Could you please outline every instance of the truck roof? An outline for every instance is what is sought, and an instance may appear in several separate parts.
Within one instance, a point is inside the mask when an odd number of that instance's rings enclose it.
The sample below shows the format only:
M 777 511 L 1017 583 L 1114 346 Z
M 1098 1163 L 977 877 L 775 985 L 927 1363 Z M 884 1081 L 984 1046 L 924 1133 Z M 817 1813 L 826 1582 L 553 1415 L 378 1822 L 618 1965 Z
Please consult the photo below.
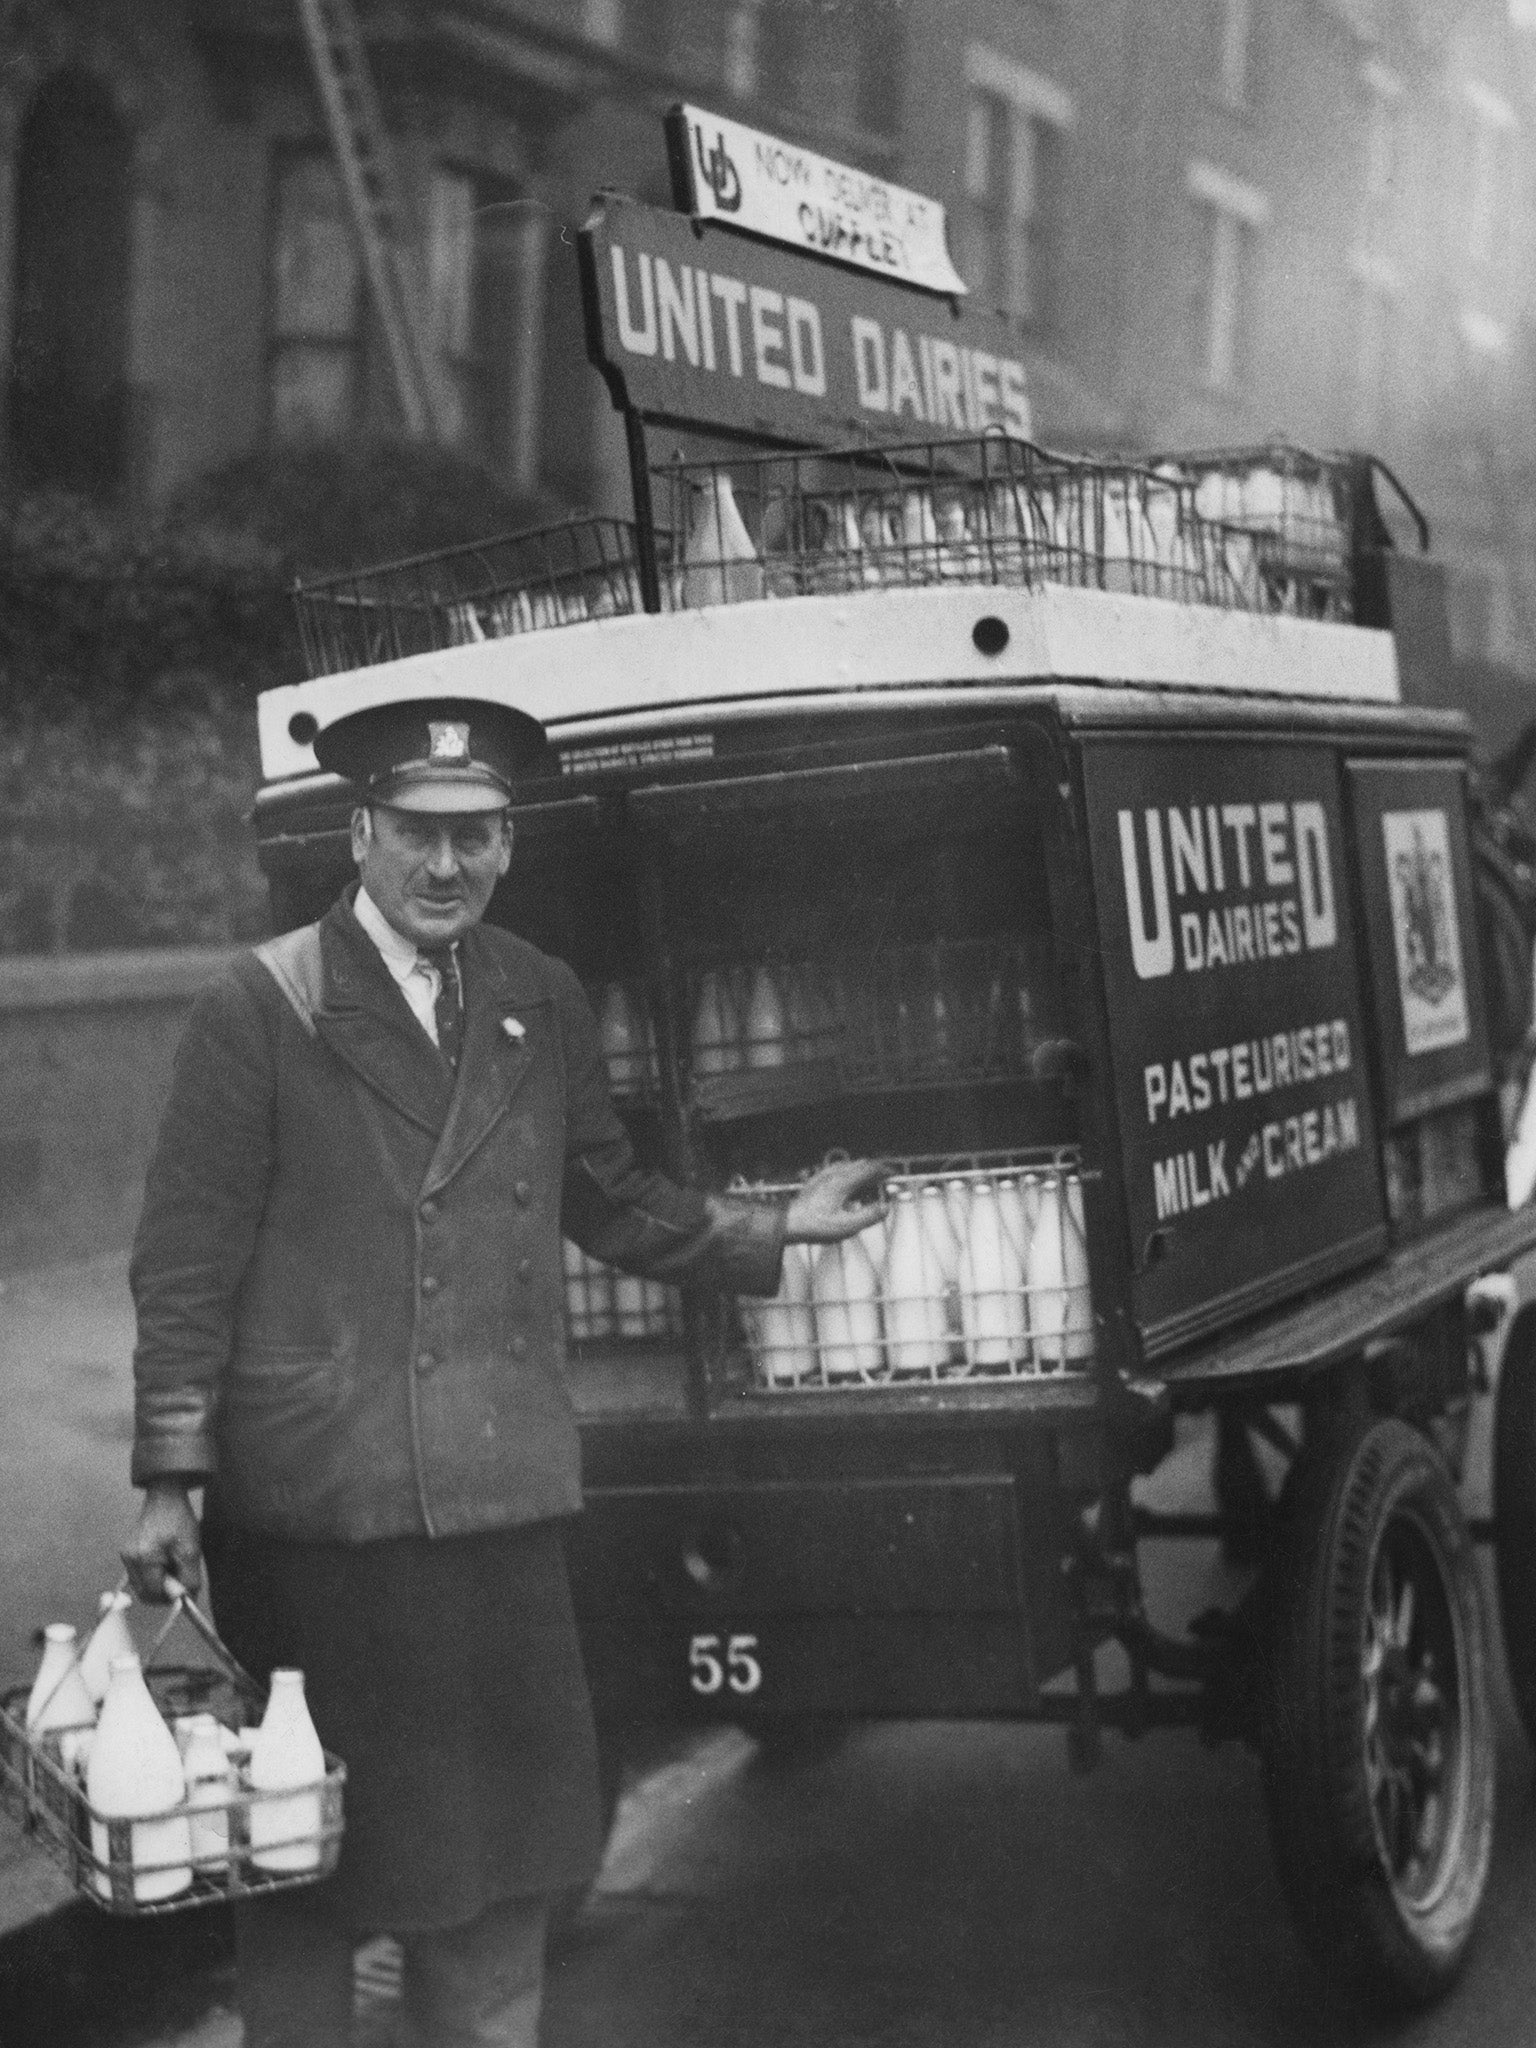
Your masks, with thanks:
M 1239 610 L 1049 582 L 1030 587 L 960 583 L 759 599 L 648 614 L 594 618 L 554 630 L 522 631 L 417 653 L 268 690 L 257 701 L 262 767 L 269 782 L 315 773 L 314 731 L 351 710 L 425 696 L 477 697 L 513 705 L 541 720 L 556 738 L 595 723 L 654 723 L 658 714 L 699 713 L 803 699 L 877 695 L 884 699 L 988 686 L 1021 691 L 1059 683 L 1098 683 L 1250 697 L 1390 705 L 1400 700 L 1397 654 L 1391 631 L 1349 623 Z

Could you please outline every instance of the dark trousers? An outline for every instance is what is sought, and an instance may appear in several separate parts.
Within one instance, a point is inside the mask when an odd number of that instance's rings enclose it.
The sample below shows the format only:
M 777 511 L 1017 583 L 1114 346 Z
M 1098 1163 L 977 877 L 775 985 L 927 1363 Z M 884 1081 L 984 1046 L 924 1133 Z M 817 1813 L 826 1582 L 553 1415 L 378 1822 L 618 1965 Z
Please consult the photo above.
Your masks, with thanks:
M 411 2048 L 537 2048 L 548 1900 L 541 1896 L 499 1901 L 466 1925 L 402 1933 L 404 2042 Z M 352 2033 L 353 1963 L 358 1931 L 314 1904 L 303 1889 L 238 1905 L 235 1916 L 238 1985 L 246 2048 L 348 2048 Z

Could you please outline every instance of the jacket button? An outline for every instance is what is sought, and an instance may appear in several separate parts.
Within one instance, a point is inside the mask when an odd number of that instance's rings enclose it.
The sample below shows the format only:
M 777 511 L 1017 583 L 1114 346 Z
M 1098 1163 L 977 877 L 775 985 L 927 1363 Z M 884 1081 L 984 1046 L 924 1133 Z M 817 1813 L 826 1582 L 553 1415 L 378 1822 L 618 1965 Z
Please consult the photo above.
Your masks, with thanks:
M 422 1276 L 420 1283 L 420 1292 L 425 1297 L 431 1297 L 439 1291 L 440 1283 L 436 1276 Z
M 532 1269 L 532 1261 L 524 1257 L 517 1266 L 517 1277 L 520 1282 L 526 1283 L 531 1279 Z
M 435 1200 L 428 1198 L 421 1203 L 419 1209 L 420 1218 L 425 1222 L 430 1223 L 436 1220 L 438 1213 L 438 1205 Z
M 420 1353 L 415 1362 L 415 1368 L 418 1375 L 423 1377 L 429 1375 L 436 1369 L 437 1361 L 434 1355 L 429 1352 Z
M 512 1356 L 519 1358 L 524 1357 L 527 1351 L 527 1340 L 521 1336 L 514 1336 L 510 1342 L 509 1349 Z
M 525 1180 L 520 1180 L 515 1184 L 513 1192 L 517 1203 L 522 1206 L 527 1206 L 530 1201 L 532 1192 L 530 1183 Z

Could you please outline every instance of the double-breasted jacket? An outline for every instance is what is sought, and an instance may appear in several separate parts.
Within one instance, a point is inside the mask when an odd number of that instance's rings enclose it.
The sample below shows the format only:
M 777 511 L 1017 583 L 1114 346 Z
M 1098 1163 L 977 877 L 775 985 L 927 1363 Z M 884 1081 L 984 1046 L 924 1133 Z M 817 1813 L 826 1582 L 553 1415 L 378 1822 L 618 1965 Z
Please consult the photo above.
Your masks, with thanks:
M 210 1481 L 222 1521 L 279 1536 L 357 1542 L 403 1535 L 464 1535 L 567 1514 L 580 1506 L 579 1441 L 564 1381 L 563 1233 L 593 1255 L 637 1273 L 768 1294 L 776 1288 L 784 1220 L 776 1206 L 703 1195 L 641 1168 L 610 1102 L 593 1016 L 572 970 L 510 934 L 481 924 L 462 941 L 466 1032 L 456 1075 L 432 1046 L 351 910 L 349 892 L 318 925 L 322 979 L 312 1035 L 253 954 L 197 1001 L 179 1055 L 130 1266 L 138 1317 L 133 1480 Z

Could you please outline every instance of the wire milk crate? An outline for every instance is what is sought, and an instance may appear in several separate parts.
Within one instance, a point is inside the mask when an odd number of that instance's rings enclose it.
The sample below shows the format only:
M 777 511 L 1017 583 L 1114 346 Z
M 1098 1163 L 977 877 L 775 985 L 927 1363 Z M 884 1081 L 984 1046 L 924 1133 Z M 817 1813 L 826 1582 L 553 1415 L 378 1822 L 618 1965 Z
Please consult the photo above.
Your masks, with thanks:
M 694 1101 L 707 1112 L 761 1094 L 765 1101 L 791 1091 L 798 1075 L 842 1093 L 978 1083 L 1025 1076 L 1038 1034 L 1026 948 L 1008 936 L 888 945 L 795 959 L 697 969 L 690 977 L 690 1069 Z
M 563 1244 L 567 1332 L 574 1342 L 677 1340 L 684 1331 L 679 1291 L 656 1281 L 625 1273 L 592 1258 L 567 1239 Z
M 1351 617 L 1349 461 L 1283 446 L 1190 458 L 1108 459 L 1066 456 L 996 433 L 897 446 L 665 464 L 652 470 L 652 483 L 667 529 L 680 537 L 673 572 L 661 581 L 663 608 L 688 608 L 768 597 L 952 584 L 1064 584 L 1230 609 L 1344 619 Z
M 309 676 L 348 671 L 416 654 L 643 609 L 634 523 L 607 517 L 587 517 L 452 548 L 369 569 L 299 583 L 293 594 Z
M 0 1694 L 0 1801 L 64 1868 L 78 1892 L 107 1913 L 136 1917 L 167 1914 L 234 1898 L 258 1896 L 316 1882 L 333 1872 L 340 1852 L 345 1766 L 326 1752 L 324 1779 L 314 1786 L 270 1791 L 253 1790 L 244 1775 L 241 1734 L 260 1722 L 265 1698 L 185 1591 L 169 1581 L 174 1594 L 171 1614 L 145 1661 L 144 1677 L 156 1706 L 169 1725 L 194 1714 L 211 1713 L 225 1732 L 223 1745 L 240 1777 L 215 1807 L 199 1805 L 189 1797 L 160 1814 L 121 1820 L 95 1812 L 86 1793 L 79 1730 L 31 1737 L 26 1728 L 28 1685 Z M 161 1647 L 183 1616 L 218 1660 L 215 1667 L 154 1663 Z M 165 1847 L 167 1823 L 176 1841 Z
M 751 1393 L 807 1395 L 822 1391 L 967 1381 L 1032 1383 L 1087 1373 L 1095 1351 L 1079 1157 L 1073 1148 L 907 1160 L 884 1181 L 889 1210 L 884 1222 L 839 1245 L 787 1246 L 781 1292 L 770 1302 L 738 1301 Z M 789 1184 L 762 1192 L 789 1193 Z

